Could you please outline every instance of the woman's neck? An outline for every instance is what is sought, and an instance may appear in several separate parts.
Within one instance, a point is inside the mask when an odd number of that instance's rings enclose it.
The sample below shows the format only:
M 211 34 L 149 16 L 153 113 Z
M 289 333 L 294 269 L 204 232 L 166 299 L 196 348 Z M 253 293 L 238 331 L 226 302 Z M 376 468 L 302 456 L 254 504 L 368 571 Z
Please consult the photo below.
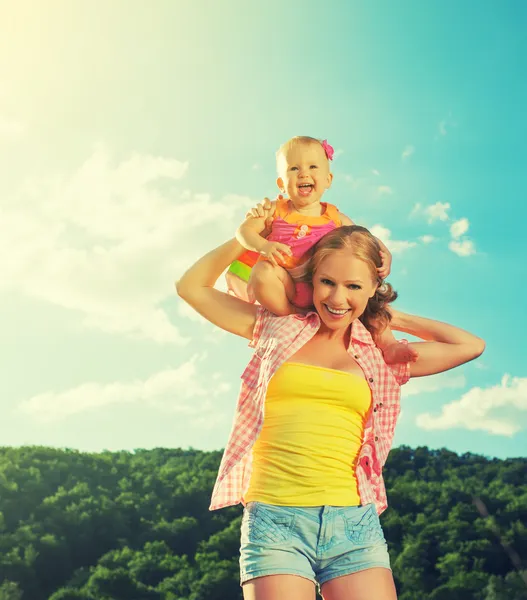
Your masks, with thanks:
M 331 329 L 325 326 L 322 322 L 320 327 L 316 334 L 319 339 L 323 339 L 335 341 L 337 342 L 342 341 L 346 346 L 349 345 L 349 342 L 351 334 L 351 324 L 345 328 L 341 329 Z

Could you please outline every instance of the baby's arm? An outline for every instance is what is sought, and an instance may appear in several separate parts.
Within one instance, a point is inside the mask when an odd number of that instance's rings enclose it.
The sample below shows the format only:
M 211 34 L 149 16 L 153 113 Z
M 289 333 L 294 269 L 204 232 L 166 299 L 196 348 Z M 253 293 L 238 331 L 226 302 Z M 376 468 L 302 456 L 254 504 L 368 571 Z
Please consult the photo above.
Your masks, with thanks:
M 240 243 L 247 249 L 256 252 L 260 253 L 267 240 L 262 234 L 266 229 L 266 222 L 274 213 L 276 206 L 276 202 L 272 202 L 269 212 L 266 216 L 259 217 L 247 216 L 246 220 L 241 224 L 236 233 L 236 237 Z
M 379 243 L 382 262 L 382 266 L 378 270 L 379 275 L 383 280 L 388 276 L 391 270 L 392 257 L 391 253 L 383 242 L 378 238 L 374 236 L 378 243 Z M 354 225 L 354 222 L 348 217 L 341 212 L 341 219 L 342 225 Z
M 272 202 L 269 214 L 264 217 L 248 217 L 237 230 L 236 237 L 240 244 L 247 249 L 260 254 L 268 259 L 275 267 L 284 255 L 291 255 L 291 251 L 288 245 L 277 242 L 269 241 L 261 234 L 266 230 L 267 226 L 266 222 L 274 213 L 276 206 L 276 202 Z

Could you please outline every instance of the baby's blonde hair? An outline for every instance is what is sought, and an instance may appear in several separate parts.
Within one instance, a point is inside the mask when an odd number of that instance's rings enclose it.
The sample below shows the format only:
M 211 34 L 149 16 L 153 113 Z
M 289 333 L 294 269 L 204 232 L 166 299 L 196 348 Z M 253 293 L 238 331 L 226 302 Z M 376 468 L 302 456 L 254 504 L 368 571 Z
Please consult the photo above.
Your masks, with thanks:
M 282 177 L 284 170 L 285 153 L 291 148 L 296 145 L 305 145 L 318 144 L 324 149 L 322 145 L 322 140 L 313 137 L 307 136 L 295 136 L 290 139 L 280 146 L 276 153 L 276 165 L 278 174 Z M 326 160 L 328 160 L 328 166 L 329 164 L 329 160 L 326 155 Z M 325 155 L 325 149 L 324 152 Z

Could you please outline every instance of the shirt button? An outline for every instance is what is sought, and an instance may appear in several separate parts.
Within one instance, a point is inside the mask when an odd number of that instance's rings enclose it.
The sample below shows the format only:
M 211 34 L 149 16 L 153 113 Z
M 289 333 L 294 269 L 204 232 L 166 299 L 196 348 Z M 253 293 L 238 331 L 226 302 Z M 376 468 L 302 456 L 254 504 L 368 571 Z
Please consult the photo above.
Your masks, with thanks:
M 369 378 L 369 382 L 372 383 L 373 383 L 374 379 L 373 381 L 373 378 Z
M 356 359 L 360 358 L 359 357 L 359 355 L 355 354 L 354 357 Z
M 378 439 L 378 436 L 375 436 L 375 441 L 378 441 L 379 437 Z
M 374 408 L 373 412 L 377 412 L 377 408 Z

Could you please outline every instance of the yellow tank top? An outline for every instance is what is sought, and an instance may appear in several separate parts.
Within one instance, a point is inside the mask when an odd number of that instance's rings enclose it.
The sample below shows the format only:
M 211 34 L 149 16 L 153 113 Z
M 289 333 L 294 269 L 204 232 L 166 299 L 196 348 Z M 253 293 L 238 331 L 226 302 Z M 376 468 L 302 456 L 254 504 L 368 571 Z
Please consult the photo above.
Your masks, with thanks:
M 371 404 L 371 392 L 366 380 L 357 375 L 327 368 L 291 362 L 286 362 L 278 369 L 269 382 L 265 403 L 265 414 L 262 430 L 253 448 L 252 472 L 248 490 L 244 496 L 244 502 L 256 501 L 285 506 L 352 506 L 361 504 L 355 474 L 355 464 L 362 442 L 365 420 Z

